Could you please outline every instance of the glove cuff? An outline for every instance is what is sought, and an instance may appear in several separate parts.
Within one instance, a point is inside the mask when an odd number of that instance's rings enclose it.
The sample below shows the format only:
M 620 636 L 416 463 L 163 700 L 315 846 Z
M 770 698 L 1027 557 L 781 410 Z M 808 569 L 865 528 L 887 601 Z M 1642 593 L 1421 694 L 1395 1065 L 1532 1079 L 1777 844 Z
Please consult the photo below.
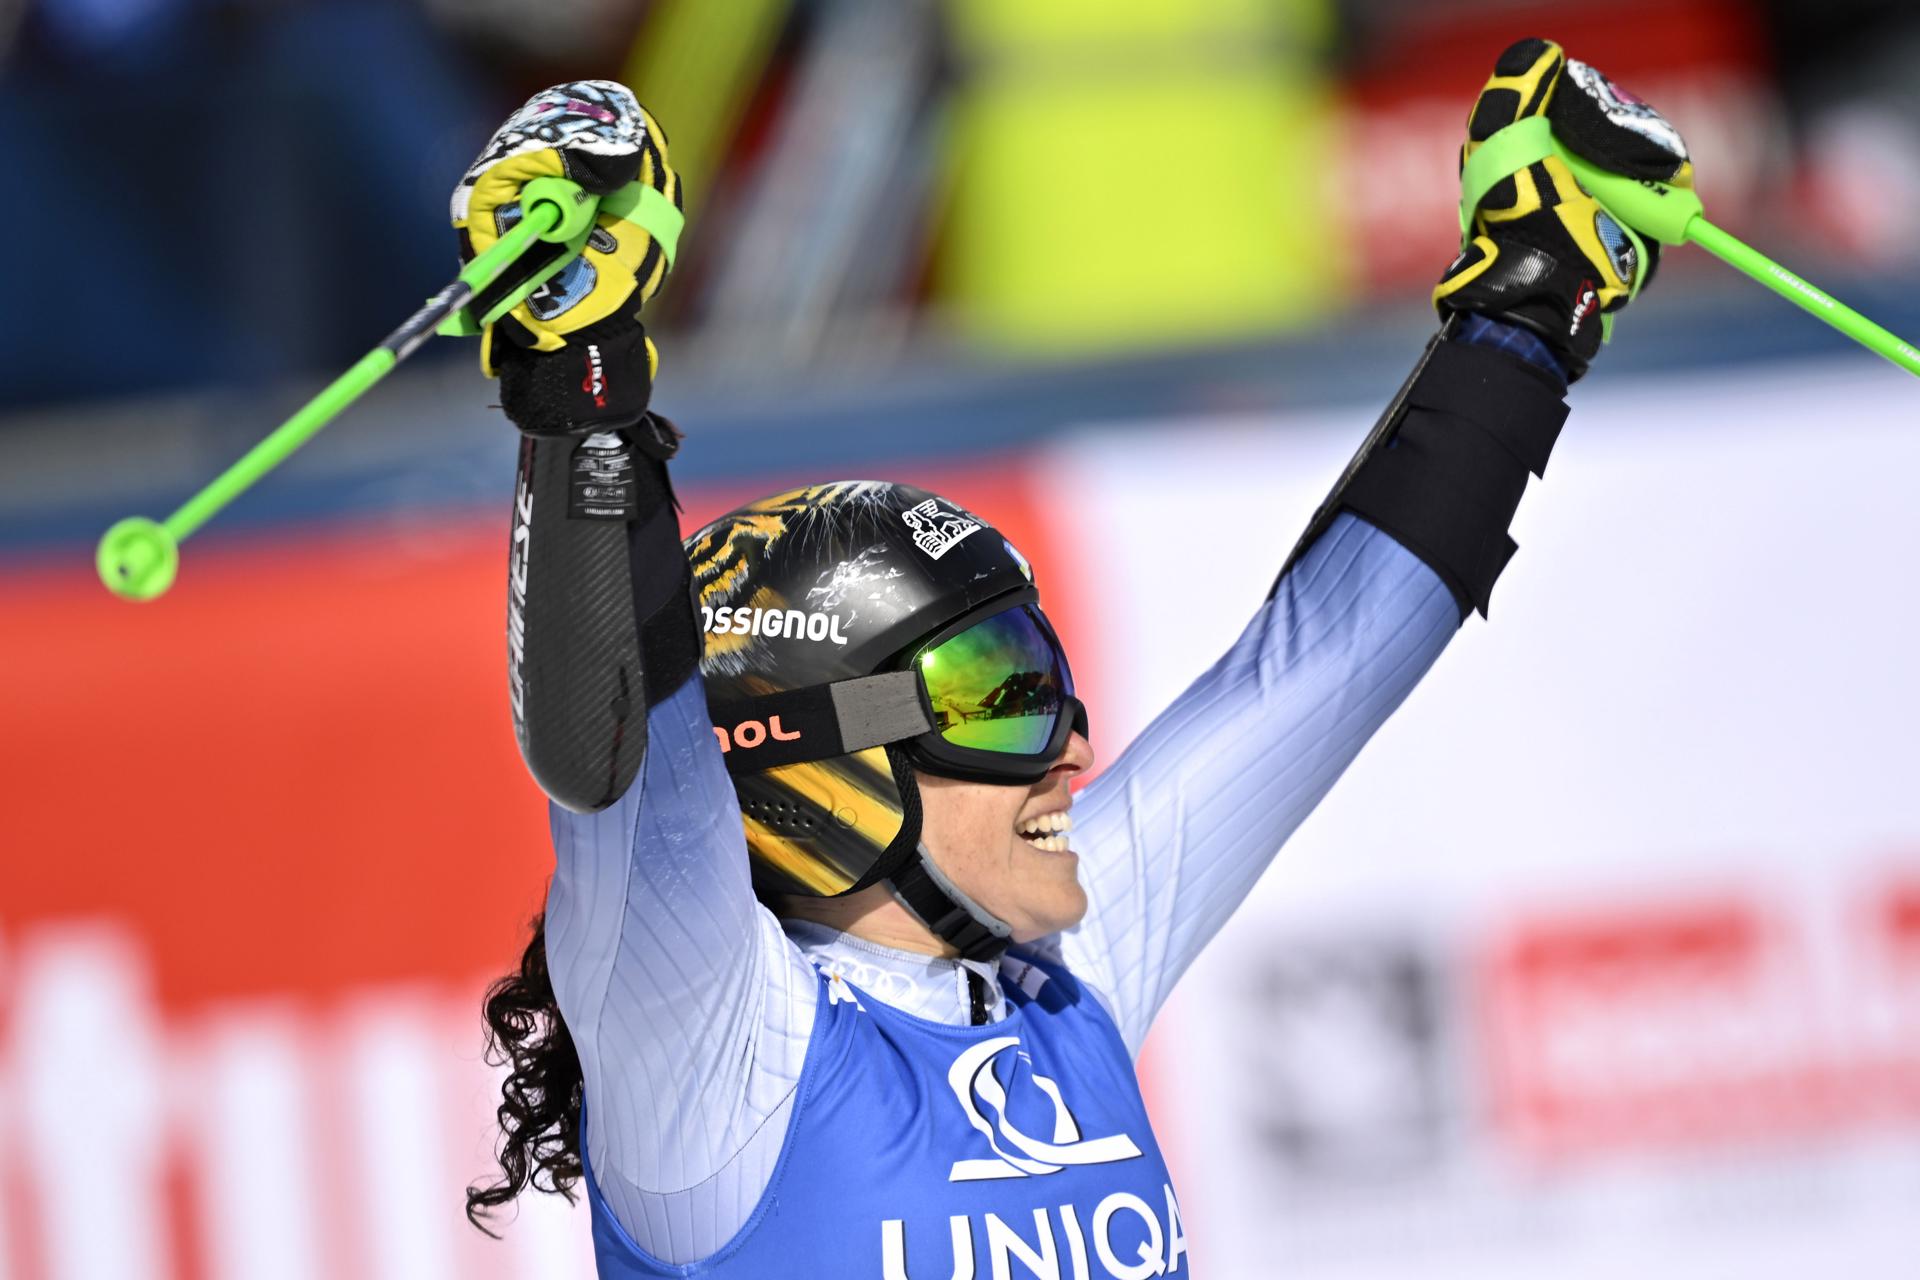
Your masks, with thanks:
M 1520 326 L 1538 335 L 1564 364 L 1570 382 L 1581 378 L 1600 349 L 1603 333 L 1602 304 L 1593 271 L 1568 264 L 1546 249 L 1519 243 L 1499 244 L 1479 236 L 1436 287 L 1433 301 L 1443 319 L 1451 312 L 1476 314 Z
M 616 315 L 572 334 L 562 350 L 542 354 L 508 342 L 494 345 L 494 357 L 498 364 L 502 407 L 521 432 L 538 437 L 571 437 L 633 426 L 646 416 L 658 357 L 641 324 L 634 319 Z

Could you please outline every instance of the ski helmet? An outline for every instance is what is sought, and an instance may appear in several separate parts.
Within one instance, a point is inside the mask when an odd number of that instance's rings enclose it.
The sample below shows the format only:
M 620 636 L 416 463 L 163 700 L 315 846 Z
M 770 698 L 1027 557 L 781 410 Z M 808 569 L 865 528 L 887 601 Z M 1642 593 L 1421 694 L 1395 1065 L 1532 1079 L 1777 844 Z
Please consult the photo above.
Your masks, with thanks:
M 920 844 L 919 799 L 913 769 L 982 781 L 1029 783 L 1043 778 L 1085 720 L 1062 651 L 1042 613 L 1029 562 L 997 530 L 948 499 L 912 486 L 878 481 L 842 481 L 799 488 L 749 503 L 687 538 L 697 610 L 706 638 L 701 668 L 709 710 L 738 794 L 757 887 L 763 894 L 834 897 L 886 881 L 934 932 L 975 958 L 997 954 L 1008 942 L 1008 927 L 950 883 Z M 972 687 L 952 671 L 971 667 Z

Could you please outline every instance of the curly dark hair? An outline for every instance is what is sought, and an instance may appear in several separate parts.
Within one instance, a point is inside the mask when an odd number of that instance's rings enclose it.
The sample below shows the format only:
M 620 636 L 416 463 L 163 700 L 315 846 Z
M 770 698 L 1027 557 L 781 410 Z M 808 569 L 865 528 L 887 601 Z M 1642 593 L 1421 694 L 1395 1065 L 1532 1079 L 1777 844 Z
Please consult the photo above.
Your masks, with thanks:
M 532 920 L 530 937 L 518 968 L 489 986 L 483 1005 L 489 1064 L 511 1068 L 502 1086 L 502 1101 L 496 1112 L 502 1133 L 496 1155 L 503 1176 L 495 1182 L 469 1185 L 466 1195 L 466 1213 L 473 1225 L 488 1235 L 497 1235 L 483 1220 L 531 1186 L 538 1191 L 560 1194 L 573 1202 L 583 1171 L 579 1142 L 584 1077 L 575 1047 L 558 1009 L 548 970 L 543 913 Z

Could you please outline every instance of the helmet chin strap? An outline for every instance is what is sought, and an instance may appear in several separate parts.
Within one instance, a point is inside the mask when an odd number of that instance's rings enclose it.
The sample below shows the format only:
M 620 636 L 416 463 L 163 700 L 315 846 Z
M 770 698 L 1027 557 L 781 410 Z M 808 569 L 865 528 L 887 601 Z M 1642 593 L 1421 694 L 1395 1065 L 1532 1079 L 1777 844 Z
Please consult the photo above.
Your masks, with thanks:
M 1012 942 L 1011 927 L 959 890 L 938 866 L 923 843 L 916 843 L 914 856 L 887 880 L 899 900 L 936 935 L 957 949 L 961 958 L 989 962 L 999 957 Z

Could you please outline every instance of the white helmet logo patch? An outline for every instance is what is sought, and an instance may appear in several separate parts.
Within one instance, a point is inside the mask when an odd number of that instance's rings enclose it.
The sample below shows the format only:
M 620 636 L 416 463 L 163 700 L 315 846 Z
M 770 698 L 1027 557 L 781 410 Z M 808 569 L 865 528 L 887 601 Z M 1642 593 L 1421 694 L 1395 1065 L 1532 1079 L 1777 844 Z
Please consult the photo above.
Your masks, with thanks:
M 900 513 L 902 520 L 913 533 L 913 545 L 933 559 L 938 560 L 965 538 L 981 529 L 982 525 L 938 498 L 931 497 Z

